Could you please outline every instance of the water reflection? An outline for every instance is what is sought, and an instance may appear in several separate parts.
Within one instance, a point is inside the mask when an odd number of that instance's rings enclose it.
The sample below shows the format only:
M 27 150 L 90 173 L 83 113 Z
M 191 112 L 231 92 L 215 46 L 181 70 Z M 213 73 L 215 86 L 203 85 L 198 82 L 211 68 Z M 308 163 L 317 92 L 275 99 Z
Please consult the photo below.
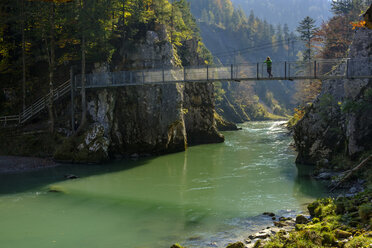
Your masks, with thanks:
M 303 208 L 303 204 L 322 194 L 322 186 L 308 177 L 306 171 L 294 164 L 295 153 L 288 147 L 291 139 L 279 122 L 244 123 L 241 131 L 224 133 L 227 141 L 223 144 L 215 144 L 192 147 L 186 152 L 135 161 L 120 161 L 102 166 L 65 166 L 38 172 L 0 176 L 0 218 L 3 222 L 0 226 L 0 239 L 6 247 L 50 247 L 50 243 L 54 240 L 63 247 L 166 247 L 175 242 L 184 242 L 189 247 L 204 247 L 211 242 L 215 242 L 222 247 L 233 238 L 244 236 L 245 232 L 255 230 L 272 222 L 269 218 L 260 216 L 263 211 L 280 212 L 284 214 L 290 214 Z M 60 187 L 66 194 L 46 193 L 49 186 Z M 63 174 L 75 174 L 81 176 L 79 180 L 63 181 Z M 27 233 L 30 227 L 33 232 L 21 240 L 15 233 Z

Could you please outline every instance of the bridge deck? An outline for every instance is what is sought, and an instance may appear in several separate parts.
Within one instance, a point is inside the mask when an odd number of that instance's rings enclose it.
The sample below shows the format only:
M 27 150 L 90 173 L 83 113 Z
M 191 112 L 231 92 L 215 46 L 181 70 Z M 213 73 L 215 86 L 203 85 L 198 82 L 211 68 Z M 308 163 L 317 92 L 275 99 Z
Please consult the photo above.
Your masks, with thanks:
M 143 70 L 139 71 L 126 71 L 102 73 L 90 74 L 86 74 L 86 88 L 118 87 L 122 87 L 134 85 L 157 85 L 177 83 L 200 82 L 231 81 L 249 81 L 272 80 L 292 80 L 315 79 L 340 79 L 344 78 L 355 79 L 361 79 L 372 78 L 372 58 L 367 58 L 363 59 L 342 59 L 322 60 L 307 62 L 273 62 L 272 67 L 273 78 L 268 76 L 266 64 L 262 63 L 213 66 L 205 66 L 193 67 Z M 48 102 L 51 98 L 55 101 L 65 96 L 71 91 L 71 97 L 73 97 L 73 91 L 69 80 L 53 90 L 53 97 L 49 94 L 41 98 L 31 105 L 18 115 L 4 116 L 0 116 L 0 127 L 22 124 L 36 116 L 47 107 Z M 75 84 L 77 88 L 81 88 L 81 76 L 75 76 Z
M 166 68 L 135 71 L 127 71 L 87 74 L 86 77 L 86 88 L 119 87 L 135 85 L 145 85 L 200 82 L 229 81 L 249 81 L 272 80 L 293 80 L 316 79 L 339 79 L 344 78 L 357 79 L 372 78 L 372 58 L 367 58 L 363 59 L 342 59 L 322 60 L 307 62 L 272 62 L 272 72 L 273 78 L 268 76 L 266 64 L 264 63 L 227 65 L 217 66 L 206 66 L 164 69 Z M 76 76 L 76 87 L 81 88 L 81 76 Z M 360 65 L 365 66 L 364 70 L 360 70 Z

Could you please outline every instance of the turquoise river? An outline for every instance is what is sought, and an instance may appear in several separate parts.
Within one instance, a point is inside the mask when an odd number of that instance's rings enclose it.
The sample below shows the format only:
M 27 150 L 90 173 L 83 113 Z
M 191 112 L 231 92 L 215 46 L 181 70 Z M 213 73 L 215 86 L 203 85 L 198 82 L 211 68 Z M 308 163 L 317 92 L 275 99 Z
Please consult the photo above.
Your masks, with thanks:
M 24 173 L 0 175 L 0 248 L 7 248 L 153 248 L 166 248 L 177 242 L 189 247 L 224 247 L 230 242 L 244 239 L 248 234 L 268 225 L 272 225 L 271 219 L 260 214 L 267 210 L 282 215 L 292 215 L 303 210 L 305 205 L 325 192 L 321 184 L 310 179 L 308 166 L 295 166 L 295 153 L 290 146 L 292 140 L 280 122 L 251 122 L 240 125 L 242 130 L 234 132 L 224 132 L 226 143 L 191 147 L 185 152 L 144 159 L 115 162 L 103 165 L 65 165 L 43 170 Z M 81 178 L 74 180 L 64 180 L 64 174 L 76 174 Z M 49 188 L 63 192 L 49 192 Z

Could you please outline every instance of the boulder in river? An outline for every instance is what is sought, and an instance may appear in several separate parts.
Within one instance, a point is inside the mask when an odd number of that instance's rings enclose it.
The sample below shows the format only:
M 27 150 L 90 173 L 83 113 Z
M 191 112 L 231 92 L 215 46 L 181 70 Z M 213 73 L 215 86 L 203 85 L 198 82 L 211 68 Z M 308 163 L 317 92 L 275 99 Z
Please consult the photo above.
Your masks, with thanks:
M 65 180 L 66 179 L 70 179 L 70 180 L 74 179 L 78 179 L 79 177 L 75 175 L 71 174 L 66 174 L 68 175 L 64 175 Z
M 309 221 L 306 217 L 302 215 L 298 215 L 296 218 L 296 224 L 307 224 Z

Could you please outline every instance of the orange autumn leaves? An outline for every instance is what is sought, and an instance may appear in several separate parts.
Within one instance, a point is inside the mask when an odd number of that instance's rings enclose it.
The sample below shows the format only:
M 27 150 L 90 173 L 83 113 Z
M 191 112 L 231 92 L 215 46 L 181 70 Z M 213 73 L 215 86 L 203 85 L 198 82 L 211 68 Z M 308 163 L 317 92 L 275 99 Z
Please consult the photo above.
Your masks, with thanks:
M 355 22 L 350 22 L 350 24 L 354 27 L 352 28 L 353 30 L 357 28 L 362 28 L 366 27 L 366 21 L 362 20 L 363 21 Z

